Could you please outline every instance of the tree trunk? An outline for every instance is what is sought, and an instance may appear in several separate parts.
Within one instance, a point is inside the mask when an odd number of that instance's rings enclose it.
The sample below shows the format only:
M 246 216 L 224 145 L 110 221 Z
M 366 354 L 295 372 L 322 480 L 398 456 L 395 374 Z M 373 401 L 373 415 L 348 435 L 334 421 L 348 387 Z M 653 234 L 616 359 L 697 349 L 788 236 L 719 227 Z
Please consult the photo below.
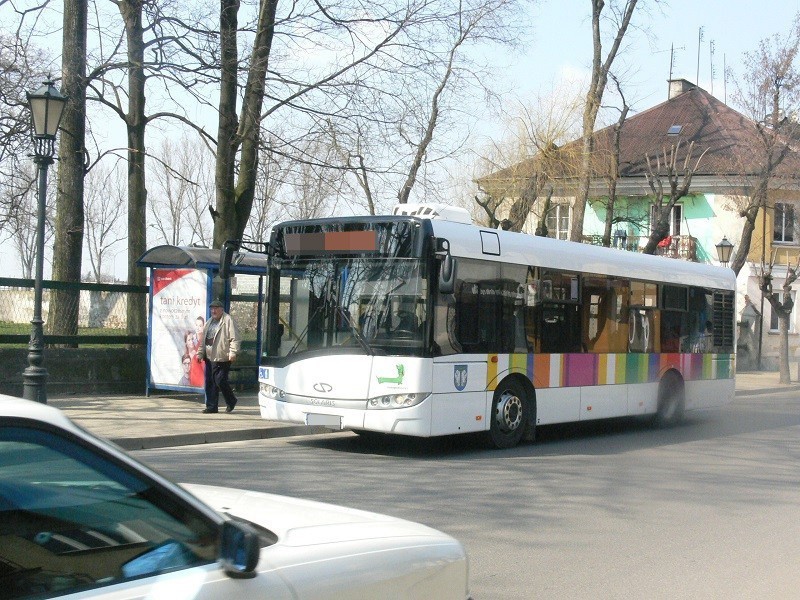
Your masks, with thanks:
M 144 37 L 142 22 L 143 0 L 129 0 L 118 3 L 125 25 L 128 53 L 128 112 L 126 116 L 126 123 L 128 146 L 128 263 L 128 284 L 146 285 L 146 274 L 144 269 L 136 265 L 136 261 L 144 254 L 147 248 L 146 233 L 146 207 L 147 193 L 145 179 L 145 129 L 146 125 L 145 108 Z M 146 298 L 139 294 L 127 294 L 127 335 L 146 335 Z
M 56 202 L 57 210 L 53 256 L 53 280 L 80 283 L 82 260 L 84 214 L 83 199 L 84 194 L 85 92 L 86 50 L 88 6 L 86 0 L 65 0 L 63 26 L 62 92 L 69 98 L 62 118 L 59 152 L 58 183 Z M 52 293 L 49 318 L 49 330 L 56 335 L 76 335 L 78 330 L 79 290 L 58 290 Z
M 790 383 L 789 358 L 789 321 L 791 310 L 787 311 L 781 309 L 778 313 L 779 333 L 779 383 L 786 384 Z
M 663 208 L 659 211 L 659 216 L 658 221 L 654 227 L 642 252 L 644 254 L 655 254 L 659 242 L 669 235 L 669 216 L 674 203 L 670 203 L 667 207 Z M 666 218 L 664 217 L 664 213 L 666 213 Z
M 756 217 L 758 213 L 759 202 L 747 207 L 748 208 L 739 215 L 744 218 L 744 222 L 740 239 L 736 252 L 731 263 L 731 268 L 737 276 L 744 265 L 747 259 L 752 241 L 752 237 L 756 224 Z
M 220 22 L 221 72 L 216 164 L 215 169 L 216 209 L 220 216 L 214 218 L 214 247 L 221 247 L 222 242 L 234 237 L 225 225 L 232 223 L 235 204 L 235 164 L 238 145 L 236 133 L 238 124 L 237 105 L 237 72 L 238 62 L 237 33 L 239 0 L 221 0 Z
M 252 208 L 258 164 L 259 133 L 267 70 L 274 30 L 277 0 L 262 0 L 260 4 L 258 27 L 252 49 L 250 65 L 242 106 L 242 114 L 238 125 L 235 111 L 237 94 L 236 81 L 238 62 L 236 39 L 236 25 L 239 2 L 223 0 L 221 20 L 222 60 L 222 76 L 216 173 L 217 209 L 220 216 L 215 220 L 214 247 L 220 247 L 227 239 L 241 239 Z M 235 173 L 236 158 L 239 147 L 241 148 L 237 180 Z
M 605 0 L 591 0 L 592 8 L 592 27 L 593 47 L 592 70 L 590 86 L 586 96 L 583 118 L 582 153 L 579 191 L 573 209 L 573 218 L 570 231 L 570 241 L 582 241 L 585 210 L 588 199 L 592 175 L 591 162 L 594 146 L 593 133 L 596 120 L 608 79 L 609 72 L 625 34 L 638 0 L 627 0 L 625 6 L 620 24 L 605 60 L 601 61 L 602 43 L 600 28 L 601 14 L 605 4 Z

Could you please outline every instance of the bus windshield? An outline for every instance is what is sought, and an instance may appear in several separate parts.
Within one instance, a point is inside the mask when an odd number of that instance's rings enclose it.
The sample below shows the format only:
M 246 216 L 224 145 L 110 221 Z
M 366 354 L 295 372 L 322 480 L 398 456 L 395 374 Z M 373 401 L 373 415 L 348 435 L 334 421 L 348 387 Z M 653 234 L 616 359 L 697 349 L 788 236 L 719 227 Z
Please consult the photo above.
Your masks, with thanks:
M 344 257 L 316 257 L 283 262 L 271 272 L 270 292 L 267 296 L 267 311 L 264 360 L 294 359 L 301 355 L 347 352 L 384 355 L 422 355 L 425 349 L 428 285 L 424 272 L 424 263 L 419 259 Z

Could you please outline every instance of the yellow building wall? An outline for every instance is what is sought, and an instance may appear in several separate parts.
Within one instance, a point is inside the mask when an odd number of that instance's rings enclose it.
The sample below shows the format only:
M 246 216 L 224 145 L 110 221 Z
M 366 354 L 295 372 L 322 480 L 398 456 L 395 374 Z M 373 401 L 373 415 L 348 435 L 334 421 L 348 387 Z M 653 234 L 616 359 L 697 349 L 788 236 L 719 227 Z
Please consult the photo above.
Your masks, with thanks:
M 765 221 L 765 212 L 762 208 L 757 216 L 748 256 L 748 261 L 760 266 L 762 259 L 769 265 L 775 252 L 775 265 L 797 264 L 798 256 L 800 252 L 800 241 L 796 232 L 794 243 L 790 244 L 773 242 L 774 216 L 773 209 L 775 202 L 791 202 L 795 205 L 794 215 L 795 223 L 800 222 L 800 195 L 797 191 L 779 190 L 770 191 Z

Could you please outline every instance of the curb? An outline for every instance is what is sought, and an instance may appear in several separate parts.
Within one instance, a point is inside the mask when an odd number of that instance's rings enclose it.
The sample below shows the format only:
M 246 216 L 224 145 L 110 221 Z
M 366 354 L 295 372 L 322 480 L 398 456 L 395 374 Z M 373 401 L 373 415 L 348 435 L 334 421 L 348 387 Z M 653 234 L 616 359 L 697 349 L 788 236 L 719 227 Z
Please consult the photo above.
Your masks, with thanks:
M 735 390 L 735 396 L 746 396 L 763 395 L 791 391 L 800 391 L 800 384 L 794 383 L 786 384 L 778 386 L 766 388 L 749 389 Z
M 109 440 L 126 451 L 195 445 L 285 437 L 329 433 L 333 430 L 319 426 L 298 425 L 294 426 L 263 428 L 258 428 L 211 432 L 178 434 L 162 436 L 149 436 L 118 438 L 113 438 Z

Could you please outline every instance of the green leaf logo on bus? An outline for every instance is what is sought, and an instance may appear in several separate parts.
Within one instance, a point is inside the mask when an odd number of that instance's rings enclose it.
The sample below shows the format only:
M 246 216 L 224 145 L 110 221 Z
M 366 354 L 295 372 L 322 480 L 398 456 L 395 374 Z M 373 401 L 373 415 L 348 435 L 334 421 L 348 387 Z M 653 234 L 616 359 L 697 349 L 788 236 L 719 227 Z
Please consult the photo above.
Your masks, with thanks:
M 404 367 L 401 363 L 396 365 L 397 372 L 397 376 L 393 377 L 382 377 L 378 376 L 377 380 L 379 384 L 389 383 L 402 384 L 404 376 Z

